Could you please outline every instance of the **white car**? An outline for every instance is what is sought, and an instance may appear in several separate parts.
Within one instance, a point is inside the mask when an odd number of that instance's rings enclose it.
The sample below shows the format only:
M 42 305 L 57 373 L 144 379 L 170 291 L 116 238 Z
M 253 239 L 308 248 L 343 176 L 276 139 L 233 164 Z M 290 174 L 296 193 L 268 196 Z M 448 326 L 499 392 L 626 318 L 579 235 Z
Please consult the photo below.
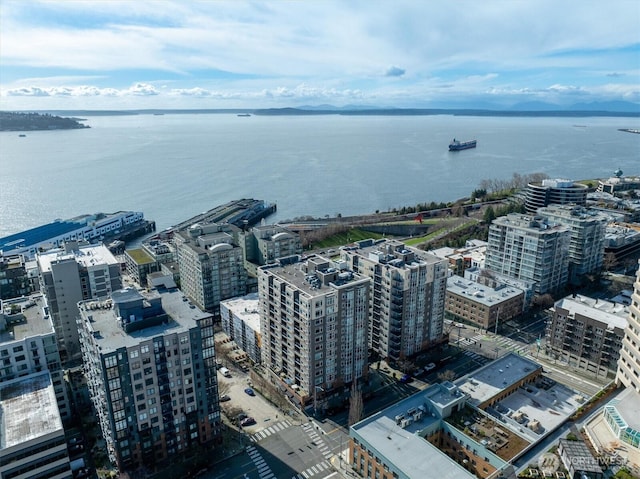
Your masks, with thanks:
M 424 371 L 427 372 L 428 372 L 436 368 L 436 367 L 435 363 L 431 362 L 424 367 Z

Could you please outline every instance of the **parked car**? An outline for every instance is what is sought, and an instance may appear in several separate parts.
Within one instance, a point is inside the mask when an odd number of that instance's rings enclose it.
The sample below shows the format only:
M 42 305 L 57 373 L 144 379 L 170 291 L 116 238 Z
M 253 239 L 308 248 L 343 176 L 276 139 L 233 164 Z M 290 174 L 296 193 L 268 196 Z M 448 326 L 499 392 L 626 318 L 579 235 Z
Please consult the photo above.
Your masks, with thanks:
M 82 443 L 79 443 L 68 446 L 68 450 L 70 455 L 74 455 L 82 453 L 84 450 L 84 446 Z
M 83 467 L 73 472 L 73 475 L 74 479 L 83 479 L 89 477 L 90 473 L 90 469 L 86 467 Z
M 251 417 L 246 417 L 248 418 L 243 419 L 240 424 L 244 427 L 247 426 L 255 425 L 256 423 L 255 419 Z
M 428 372 L 436 368 L 436 367 L 435 363 L 431 362 L 424 367 L 424 371 L 427 372 Z
M 239 424 L 240 423 L 245 419 L 249 416 L 248 415 L 244 413 L 241 413 L 237 415 L 235 419 L 235 422 Z
M 255 393 L 253 389 L 251 388 L 246 388 L 245 387 L 244 392 L 250 396 L 255 396 Z
M 400 377 L 400 382 L 403 383 L 407 383 L 411 382 L 412 378 L 410 374 L 403 374 L 401 378 Z
M 229 395 L 225 394 L 219 398 L 219 401 L 222 402 L 230 401 L 230 399 L 231 399 Z
M 80 436 L 75 436 L 68 439 L 68 443 L 69 445 L 73 445 L 83 443 L 83 438 Z

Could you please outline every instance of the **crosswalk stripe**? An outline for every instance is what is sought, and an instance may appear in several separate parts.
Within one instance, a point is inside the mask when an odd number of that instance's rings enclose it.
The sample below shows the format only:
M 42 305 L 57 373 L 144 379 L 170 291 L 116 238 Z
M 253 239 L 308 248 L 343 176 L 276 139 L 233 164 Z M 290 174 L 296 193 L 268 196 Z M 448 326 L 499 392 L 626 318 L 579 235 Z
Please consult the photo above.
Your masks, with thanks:
M 305 479 L 309 479 L 310 475 L 307 474 L 306 471 L 303 471 L 302 474 Z

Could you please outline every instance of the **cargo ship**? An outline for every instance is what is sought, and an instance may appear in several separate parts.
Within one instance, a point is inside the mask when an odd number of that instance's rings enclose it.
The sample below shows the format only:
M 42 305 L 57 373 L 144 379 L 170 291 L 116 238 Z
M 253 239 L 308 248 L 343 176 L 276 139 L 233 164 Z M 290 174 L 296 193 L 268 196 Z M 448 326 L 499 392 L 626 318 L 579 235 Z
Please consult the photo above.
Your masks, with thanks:
M 455 151 L 473 148 L 477 147 L 476 146 L 477 141 L 475 140 L 471 140 L 462 142 L 457 140 L 454 138 L 449 145 L 449 151 Z

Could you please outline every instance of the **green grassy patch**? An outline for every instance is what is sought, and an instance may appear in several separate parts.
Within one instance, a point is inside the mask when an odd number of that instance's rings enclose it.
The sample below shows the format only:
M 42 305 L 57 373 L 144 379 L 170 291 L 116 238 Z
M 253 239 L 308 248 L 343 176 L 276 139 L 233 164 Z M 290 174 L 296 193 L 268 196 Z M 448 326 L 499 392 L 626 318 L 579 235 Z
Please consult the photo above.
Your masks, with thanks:
M 383 238 L 383 235 L 376 233 L 370 232 L 355 228 L 345 231 L 324 239 L 313 244 L 312 249 L 318 249 L 342 246 L 357 241 L 369 239 L 378 239 Z

